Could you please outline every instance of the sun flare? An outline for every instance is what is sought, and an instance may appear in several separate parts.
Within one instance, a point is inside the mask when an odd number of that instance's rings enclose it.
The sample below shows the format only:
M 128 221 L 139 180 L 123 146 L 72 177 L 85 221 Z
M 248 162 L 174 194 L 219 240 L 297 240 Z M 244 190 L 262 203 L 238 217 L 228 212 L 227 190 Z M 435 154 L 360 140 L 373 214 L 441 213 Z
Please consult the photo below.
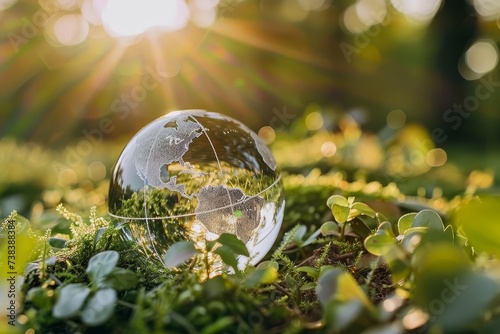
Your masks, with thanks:
M 167 31 L 172 31 L 179 30 L 185 27 L 189 20 L 190 12 L 184 0 L 173 0 L 169 1 L 157 0 L 109 0 L 103 9 L 102 14 L 102 21 L 105 29 L 111 36 L 118 37 L 122 37 L 135 36 L 143 33 L 151 29 L 159 29 Z

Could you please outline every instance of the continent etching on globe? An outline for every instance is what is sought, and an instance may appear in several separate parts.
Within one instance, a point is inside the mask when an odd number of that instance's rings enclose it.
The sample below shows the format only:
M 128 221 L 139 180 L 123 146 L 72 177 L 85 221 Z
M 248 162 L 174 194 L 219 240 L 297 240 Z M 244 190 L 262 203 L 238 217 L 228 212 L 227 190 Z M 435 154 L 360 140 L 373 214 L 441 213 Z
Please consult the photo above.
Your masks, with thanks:
M 223 233 L 233 233 L 241 239 L 245 244 L 250 239 L 252 232 L 258 225 L 260 221 L 261 210 L 265 200 L 258 196 L 249 197 L 245 196 L 241 190 L 236 188 L 228 188 L 224 186 L 205 186 L 197 193 L 198 203 L 195 212 L 199 221 L 206 227 L 209 232 L 219 235 Z
M 194 139 L 202 135 L 205 130 L 199 123 L 192 121 L 186 117 L 175 121 L 169 122 L 157 132 L 146 133 L 147 140 L 137 144 L 134 154 L 134 160 L 137 172 L 141 179 L 151 186 L 161 188 L 166 188 L 179 193 L 190 200 L 193 196 L 186 193 L 184 185 L 176 183 L 176 178 L 162 177 L 162 168 L 176 162 L 190 167 L 190 163 L 185 163 L 183 159 L 184 154 L 189 150 L 189 146 Z

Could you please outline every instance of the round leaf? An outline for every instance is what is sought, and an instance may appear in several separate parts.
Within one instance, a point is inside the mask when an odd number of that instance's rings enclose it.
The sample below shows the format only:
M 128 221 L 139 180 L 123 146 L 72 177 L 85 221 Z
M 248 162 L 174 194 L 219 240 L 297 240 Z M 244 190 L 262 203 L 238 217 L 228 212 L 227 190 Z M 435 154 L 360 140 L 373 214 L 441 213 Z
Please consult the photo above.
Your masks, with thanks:
M 383 222 L 379 227 L 376 234 L 369 236 L 365 239 L 364 244 L 365 248 L 371 253 L 377 256 L 381 256 L 384 255 L 393 248 L 396 243 L 395 237 L 392 231 L 392 225 L 388 222 Z
M 360 215 L 365 215 L 374 218 L 376 212 L 370 207 L 367 204 L 359 202 L 355 202 L 357 203 L 353 203 L 349 217 L 352 218 L 356 217 Z
M 400 218 L 398 221 L 398 231 L 399 235 L 403 235 L 407 229 L 411 228 L 414 219 L 417 214 L 418 213 L 409 213 L 400 217 Z
M 411 227 L 427 227 L 430 229 L 442 231 L 444 230 L 444 225 L 442 220 L 440 216 L 436 212 L 432 210 L 427 209 L 419 212 L 414 218 Z
M 116 290 L 109 288 L 105 289 L 98 290 L 94 296 L 90 298 L 85 307 L 82 311 L 81 316 L 83 323 L 89 326 L 97 326 L 101 325 L 107 321 L 113 314 L 116 302 Z
M 106 277 L 105 282 L 108 286 L 114 289 L 119 290 L 128 290 L 133 288 L 137 284 L 138 280 L 137 274 L 130 270 L 122 268 L 114 268 L 112 272 Z
M 340 228 L 338 224 L 336 222 L 330 221 L 328 221 L 321 225 L 321 232 L 323 236 L 338 234 L 340 232 Z
M 500 254 L 500 225 L 498 222 L 498 210 L 500 206 L 500 197 L 494 196 L 484 196 L 478 201 L 472 201 L 461 205 L 457 211 L 456 216 L 456 225 L 462 227 L 456 232 L 463 232 L 470 243 L 476 250 L 488 252 L 494 254 Z
M 90 278 L 94 283 L 99 284 L 115 267 L 118 261 L 119 257 L 118 252 L 112 250 L 99 253 L 93 256 L 90 260 L 87 268 L 87 272 Z
M 229 265 L 230 266 L 237 272 L 238 272 L 237 261 L 236 255 L 230 247 L 226 245 L 222 245 L 215 250 L 214 253 L 219 255 L 225 264 Z
M 173 244 L 167 251 L 164 257 L 164 263 L 167 268 L 172 268 L 177 266 L 183 263 L 187 260 L 191 258 L 196 254 L 201 252 L 195 248 L 193 243 L 189 241 L 181 241 Z
M 238 237 L 233 234 L 225 233 L 224 233 L 220 235 L 220 236 L 217 240 L 219 243 L 228 247 L 235 253 L 241 255 L 248 256 L 246 257 L 250 256 L 248 250 L 245 245 Z
M 327 199 L 327 205 L 330 209 L 335 204 L 342 206 L 348 206 L 348 200 L 344 197 L 340 195 L 333 195 Z
M 276 281 L 278 277 L 278 272 L 276 268 L 271 266 L 263 269 L 258 269 L 254 271 L 243 281 L 243 285 L 247 287 L 254 287 L 263 284 L 268 284 L 272 283 Z
M 337 204 L 333 204 L 332 208 L 332 212 L 335 219 L 339 224 L 342 224 L 346 222 L 349 215 L 350 210 L 349 207 L 341 206 Z
M 58 299 L 52 311 L 53 317 L 61 319 L 68 318 L 73 316 L 80 310 L 84 303 L 91 290 L 87 287 L 82 284 L 70 284 L 61 288 Z

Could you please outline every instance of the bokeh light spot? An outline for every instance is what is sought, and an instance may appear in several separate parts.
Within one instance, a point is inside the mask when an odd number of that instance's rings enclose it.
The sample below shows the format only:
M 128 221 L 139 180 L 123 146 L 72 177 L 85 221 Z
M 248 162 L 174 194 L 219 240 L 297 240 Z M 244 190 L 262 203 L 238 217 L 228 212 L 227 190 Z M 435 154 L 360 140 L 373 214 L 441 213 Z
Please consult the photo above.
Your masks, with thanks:
M 54 25 L 54 37 L 60 44 L 69 46 L 72 45 L 76 45 L 82 43 L 87 38 L 89 31 L 89 26 L 88 22 L 84 19 L 82 15 L 74 14 L 66 14 L 58 18 Z
M 370 26 L 381 23 L 384 19 L 387 13 L 387 10 L 385 0 L 359 0 L 355 6 L 357 16 L 362 23 L 367 26 Z
M 401 110 L 393 110 L 388 114 L 386 119 L 387 121 L 387 126 L 392 129 L 399 129 L 403 127 L 405 125 L 406 121 L 406 114 Z
M 323 126 L 324 122 L 321 113 L 317 112 L 312 112 L 306 117 L 305 122 L 305 124 L 308 130 L 313 131 L 318 130 Z
M 496 46 L 493 41 L 483 39 L 475 42 L 466 52 L 465 56 L 465 60 L 468 67 L 473 71 L 479 74 L 483 74 L 488 72 L 494 69 L 497 64 L 499 59 L 498 50 Z
M 402 323 L 405 329 L 410 330 L 412 330 L 420 327 L 426 323 L 429 317 L 427 314 L 422 311 L 418 309 L 411 309 L 407 314 L 404 318 L 403 317 Z
M 259 137 L 268 145 L 274 142 L 276 137 L 276 135 L 275 131 L 272 127 L 268 126 L 263 126 L 258 132 Z
M 96 181 L 100 181 L 106 177 L 106 168 L 104 164 L 99 161 L 95 161 L 88 165 L 88 175 L 91 180 Z
M 17 1 L 18 0 L 0 0 L 0 11 L 3 10 L 7 9 L 13 6 Z
M 368 27 L 361 19 L 358 14 L 355 5 L 350 5 L 345 11 L 343 15 L 342 20 L 343 25 L 350 33 L 357 34 L 361 33 L 367 29 Z
M 475 9 L 481 17 L 487 20 L 492 20 L 496 18 L 500 12 L 500 1 L 494 0 L 474 0 L 473 2 Z
M 434 148 L 436 149 L 431 149 L 426 155 L 426 161 L 429 166 L 433 167 L 437 167 L 441 166 L 445 164 L 447 160 L 447 155 L 446 151 L 440 148 Z
M 323 143 L 321 147 L 321 151 L 322 155 L 326 157 L 329 157 L 333 156 L 337 152 L 337 148 L 336 144 L 330 141 L 326 141 L 328 142 Z
M 418 24 L 426 24 L 430 22 L 437 12 L 441 6 L 442 0 L 391 0 L 391 2 L 396 9 L 403 14 L 411 21 Z
M 81 12 L 82 14 L 89 23 L 96 25 L 102 24 L 101 15 L 102 10 L 105 4 L 104 2 L 97 0 L 84 0 L 81 6 Z

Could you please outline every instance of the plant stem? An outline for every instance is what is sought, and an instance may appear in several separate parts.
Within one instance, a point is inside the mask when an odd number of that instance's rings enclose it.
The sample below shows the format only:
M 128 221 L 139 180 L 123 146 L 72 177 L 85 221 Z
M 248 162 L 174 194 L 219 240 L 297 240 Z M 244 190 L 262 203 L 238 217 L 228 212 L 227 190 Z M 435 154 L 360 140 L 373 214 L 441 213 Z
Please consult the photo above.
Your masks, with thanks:
M 345 232 L 346 224 L 345 222 L 344 224 L 342 224 L 340 233 L 339 237 L 339 241 L 344 241 Z

